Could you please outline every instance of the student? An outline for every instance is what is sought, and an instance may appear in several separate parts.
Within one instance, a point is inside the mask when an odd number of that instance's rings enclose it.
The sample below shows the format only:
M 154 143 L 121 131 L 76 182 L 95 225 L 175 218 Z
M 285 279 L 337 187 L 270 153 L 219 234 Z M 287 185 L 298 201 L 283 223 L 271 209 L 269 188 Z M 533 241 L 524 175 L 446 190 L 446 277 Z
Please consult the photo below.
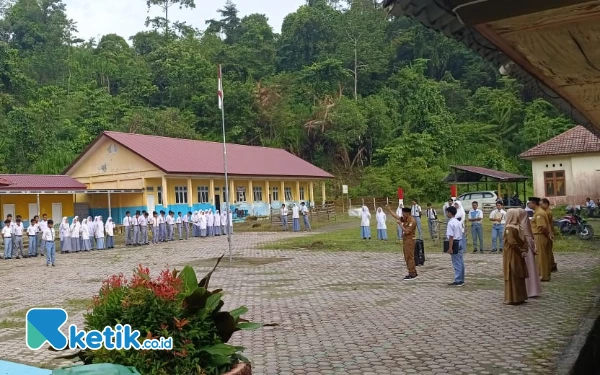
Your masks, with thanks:
M 363 240 L 371 239 L 370 223 L 371 215 L 367 206 L 363 204 L 362 208 L 361 217 L 361 236 Z
M 81 227 L 81 233 L 82 243 L 81 250 L 86 252 L 91 250 L 90 232 L 89 231 L 88 219 L 87 218 L 82 220 Z
M 126 246 L 134 245 L 133 244 L 132 238 L 133 236 L 131 222 L 131 218 L 130 211 L 126 211 L 126 215 L 123 219 L 122 224 L 124 228 L 125 236 L 125 242 Z
M 222 234 L 225 235 L 227 234 L 226 228 L 227 224 L 227 210 L 224 210 L 221 214 L 221 224 Z
M 174 213 L 173 211 L 169 211 L 167 216 L 165 220 L 166 222 L 167 235 L 166 238 L 167 241 L 173 241 L 174 237 L 174 226 L 175 222 L 174 217 Z
M 200 232 L 199 225 L 199 215 L 198 211 L 194 211 L 194 212 L 191 219 L 192 219 L 192 233 L 193 237 L 199 237 L 199 230 Z
M 471 223 L 471 229 L 474 247 L 473 253 L 477 253 L 479 249 L 479 253 L 483 253 L 483 228 L 482 224 L 483 218 L 483 211 L 478 208 L 478 202 L 474 201 L 472 204 L 472 209 L 469 213 L 468 221 Z M 479 248 L 477 244 L 479 240 Z
M 165 211 L 161 211 L 159 217 L 158 215 L 159 231 L 159 242 L 166 242 L 167 238 L 166 220 L 165 215 Z
M 378 207 L 377 210 L 376 216 L 377 228 L 377 232 L 378 240 L 387 240 L 387 229 L 386 220 L 387 218 L 381 207 Z
M 79 222 L 78 220 L 78 216 L 75 216 L 72 221 L 72 223 L 70 227 L 71 245 L 71 251 L 75 252 L 79 252 L 81 250 L 80 248 L 80 244 L 79 239 L 81 227 Z
M 43 233 L 46 228 L 48 225 L 47 214 L 44 213 L 42 216 L 42 220 L 39 223 L 38 242 L 37 244 L 39 252 L 42 256 L 44 256 L 45 248 L 46 248 L 44 242 L 43 237 Z
M 214 236 L 214 216 L 211 209 L 208 210 L 207 219 L 207 234 L 209 237 Z
M 492 223 L 492 248 L 491 252 L 494 253 L 498 251 L 502 252 L 504 239 L 503 240 L 504 232 L 504 226 L 506 222 L 505 218 L 506 216 L 506 211 L 503 210 L 503 205 L 501 200 L 496 203 L 496 209 L 491 212 L 489 218 Z
M 10 220 L 6 219 L 4 222 L 4 226 L 2 230 L 2 232 L 4 243 L 4 259 L 12 259 L 12 250 L 11 246 L 12 240 L 12 232 L 10 224 L 11 224 Z
M 292 225 L 294 233 L 295 232 L 299 232 L 300 230 L 300 225 L 299 218 L 300 218 L 299 214 L 299 210 L 298 206 L 294 203 L 293 202 L 292 211 L 292 217 L 293 225 Z
M 421 216 L 422 210 L 417 201 L 416 200 L 412 200 L 411 215 L 415 220 L 417 225 L 418 235 L 418 239 L 422 239 L 422 233 Z
M 457 213 L 457 208 L 452 206 L 447 208 L 447 215 L 449 219 L 447 227 L 446 236 L 449 242 L 449 246 L 448 253 L 451 255 L 452 263 L 454 270 L 454 281 L 447 285 L 460 287 L 464 286 L 465 269 L 463 256 L 464 250 L 462 239 L 462 227 L 460 222 L 455 217 Z M 453 247 L 456 240 L 459 243 L 457 252 L 453 252 Z
M 199 219 L 200 235 L 200 237 L 206 237 L 207 235 L 207 219 L 206 215 L 204 211 L 201 211 Z
M 105 229 L 104 224 L 102 218 L 102 216 L 98 216 L 95 225 L 95 230 L 96 246 L 98 250 L 101 250 L 105 248 Z
M 12 253 L 13 256 L 16 255 L 16 259 L 20 259 L 21 257 L 25 258 L 23 251 L 23 239 L 24 227 L 20 216 L 17 216 L 16 222 L 12 230 L 13 238 Z
M 280 218 L 282 223 L 283 231 L 287 231 L 288 227 L 287 229 L 288 213 L 289 213 L 287 208 L 286 208 L 285 204 L 283 204 L 281 205 L 280 214 Z
M 143 211 L 142 214 L 138 220 L 140 227 L 140 241 L 141 245 L 147 245 L 149 244 L 148 233 L 148 213 L 145 211 Z
M 428 221 L 428 226 L 431 238 L 431 239 L 435 239 L 437 235 L 436 230 L 437 223 L 438 219 L 436 210 L 433 208 L 431 203 L 427 203 L 427 209 L 426 214 Z
M 14 230 L 14 225 L 13 218 L 12 214 L 8 214 L 6 217 L 6 220 L 10 221 L 9 222 L 8 226 L 11 232 L 12 233 Z M 11 254 L 11 258 L 13 253 L 12 249 L 14 242 L 11 234 L 11 241 L 9 243 L 9 254 Z
M 158 213 L 155 211 L 153 211 L 152 226 L 152 243 L 154 244 L 158 244 L 159 242 L 159 226 Z
M 446 222 L 449 220 L 447 216 L 447 208 L 454 205 L 454 200 L 451 198 L 443 205 L 442 210 L 443 208 L 443 212 Z
M 303 216 L 304 222 L 305 232 L 312 230 L 309 222 L 309 210 L 305 202 L 302 202 L 301 205 L 301 212 Z
M 133 230 L 133 234 L 132 245 L 135 246 L 139 246 L 141 245 L 140 230 L 140 225 L 139 221 L 140 217 L 140 211 L 136 211 L 135 216 L 130 219 L 130 225 Z
M 233 234 L 233 214 L 231 210 L 228 210 L 228 229 L 230 234 Z
M 188 212 L 185 216 L 184 214 L 183 220 L 184 236 L 185 240 L 188 240 L 190 236 L 190 224 L 192 213 L 193 212 L 189 211 Z
M 94 236 L 95 230 L 95 226 L 93 218 L 90 216 L 88 216 L 87 221 L 88 231 L 90 239 L 89 238 L 90 244 L 90 251 L 93 251 L 95 248 L 95 240 Z
M 461 238 L 463 251 L 466 250 L 467 246 L 466 225 L 466 213 L 462 205 L 462 202 L 457 200 L 456 202 L 455 200 L 454 206 L 457 210 L 455 217 L 460 223 L 461 224 L 462 236 L 462 240 Z
M 397 226 L 397 238 L 398 240 L 402 240 L 403 238 L 403 232 L 400 223 L 398 223 Z M 399 204 L 396 210 L 396 213 L 395 213 L 397 217 L 401 217 L 403 216 L 402 211 L 403 213 L 403 204 Z
M 47 266 L 55 266 L 56 249 L 55 248 L 55 236 L 54 225 L 53 220 L 47 220 L 47 224 L 42 236 L 43 242 L 44 240 L 45 247 Z
M 219 210 L 217 210 L 215 211 L 214 220 L 214 231 L 216 236 L 220 236 L 221 234 L 221 216 Z
M 59 234 L 61 242 L 61 253 L 68 253 L 72 251 L 71 232 L 67 217 L 63 217 L 61 224 L 59 228 Z M 44 231 L 45 233 L 45 228 Z
M 38 256 L 37 251 L 37 239 L 38 225 L 36 222 L 35 218 L 30 221 L 30 225 L 27 229 L 29 244 L 28 243 L 29 251 L 29 257 L 36 257 Z
M 177 217 L 175 222 L 177 227 L 178 232 L 180 241 L 183 240 L 183 221 L 182 212 L 178 212 L 178 217 Z
M 114 232 L 115 224 L 110 216 L 107 220 L 105 227 L 106 233 L 106 248 L 109 249 L 113 249 L 114 247 Z

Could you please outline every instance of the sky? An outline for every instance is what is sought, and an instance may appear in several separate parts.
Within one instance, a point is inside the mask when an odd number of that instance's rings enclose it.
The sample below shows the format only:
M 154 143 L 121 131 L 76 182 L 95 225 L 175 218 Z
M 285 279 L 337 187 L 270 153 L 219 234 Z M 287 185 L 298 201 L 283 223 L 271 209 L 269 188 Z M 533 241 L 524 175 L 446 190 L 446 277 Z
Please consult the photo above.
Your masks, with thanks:
M 147 29 L 144 24 L 149 14 L 151 18 L 161 13 L 160 8 L 156 7 L 148 14 L 146 0 L 64 0 L 67 10 L 68 17 L 76 22 L 78 31 L 79 37 L 85 40 L 92 38 L 99 40 L 102 35 L 113 33 L 121 36 L 127 39 L 139 32 Z M 237 5 L 240 19 L 246 15 L 254 13 L 264 14 L 268 17 L 269 21 L 275 32 L 279 33 L 284 18 L 288 14 L 296 11 L 298 7 L 305 4 L 306 0 L 238 0 L 233 2 Z M 184 22 L 201 30 L 205 29 L 205 21 L 209 19 L 218 18 L 217 10 L 222 8 L 227 0 L 196 0 L 196 9 L 179 9 L 176 4 L 169 9 L 169 20 Z

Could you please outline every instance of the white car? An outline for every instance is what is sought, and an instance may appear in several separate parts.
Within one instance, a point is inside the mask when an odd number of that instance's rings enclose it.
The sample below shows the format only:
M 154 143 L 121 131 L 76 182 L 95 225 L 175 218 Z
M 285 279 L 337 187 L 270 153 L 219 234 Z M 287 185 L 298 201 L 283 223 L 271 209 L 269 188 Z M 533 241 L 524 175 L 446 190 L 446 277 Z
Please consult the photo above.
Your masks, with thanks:
M 470 192 L 462 194 L 457 198 L 462 204 L 466 212 L 469 212 L 472 207 L 472 202 L 478 202 L 479 207 L 481 210 L 484 204 L 495 205 L 498 198 L 494 191 L 477 191 L 475 192 Z

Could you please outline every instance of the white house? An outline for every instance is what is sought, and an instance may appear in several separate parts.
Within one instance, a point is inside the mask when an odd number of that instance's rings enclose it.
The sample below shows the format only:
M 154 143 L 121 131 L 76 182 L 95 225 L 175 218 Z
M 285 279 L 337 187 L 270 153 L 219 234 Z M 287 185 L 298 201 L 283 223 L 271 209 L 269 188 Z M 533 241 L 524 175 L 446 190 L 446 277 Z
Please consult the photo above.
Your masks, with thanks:
M 600 196 L 600 138 L 582 126 L 577 126 L 521 154 L 520 158 L 532 161 L 532 167 L 534 194 L 540 197 L 546 197 L 554 204 L 558 205 L 567 204 L 584 204 L 587 197 L 597 200 Z

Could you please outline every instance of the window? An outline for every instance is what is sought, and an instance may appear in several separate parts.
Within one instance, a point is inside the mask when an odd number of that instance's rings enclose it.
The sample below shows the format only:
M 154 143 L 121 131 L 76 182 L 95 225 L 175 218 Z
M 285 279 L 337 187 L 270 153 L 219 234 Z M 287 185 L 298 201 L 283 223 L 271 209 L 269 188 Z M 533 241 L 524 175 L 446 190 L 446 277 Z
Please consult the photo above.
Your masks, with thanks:
M 161 205 L 163 204 L 162 187 L 160 186 L 158 187 L 157 188 L 157 196 L 158 204 Z
M 237 190 L 237 202 L 246 202 L 246 187 L 237 187 L 236 192 Z
M 187 187 L 185 186 L 176 186 L 175 189 L 175 200 L 176 204 L 186 204 L 188 203 L 187 196 Z
M 205 186 L 199 186 L 197 190 L 198 194 L 198 203 L 208 203 L 209 201 L 209 187 Z
M 472 193 L 470 196 L 470 200 L 475 200 L 473 201 L 481 200 L 483 198 L 483 194 L 481 193 Z
M 304 187 L 300 187 L 299 192 L 301 202 L 302 201 L 306 200 L 305 199 L 305 194 Z
M 466 200 L 470 200 L 471 194 L 464 194 L 460 196 L 456 199 L 462 201 Z
M 146 191 L 148 192 L 152 192 L 154 191 L 154 187 L 152 187 L 148 186 L 147 188 L 146 186 Z
M 285 196 L 285 200 L 288 201 L 293 201 L 293 198 L 292 191 L 291 187 L 285 187 L 284 192 Z
M 279 191 L 278 187 L 273 187 L 272 190 L 272 200 L 275 201 L 279 201 Z
M 566 196 L 565 182 L 565 178 L 564 171 L 553 171 L 549 172 L 544 172 L 544 179 L 546 196 Z
M 253 187 L 253 193 L 254 201 L 257 202 L 262 202 L 262 187 L 258 186 L 257 187 Z
M 483 198 L 494 198 L 493 194 L 489 193 L 483 193 Z

